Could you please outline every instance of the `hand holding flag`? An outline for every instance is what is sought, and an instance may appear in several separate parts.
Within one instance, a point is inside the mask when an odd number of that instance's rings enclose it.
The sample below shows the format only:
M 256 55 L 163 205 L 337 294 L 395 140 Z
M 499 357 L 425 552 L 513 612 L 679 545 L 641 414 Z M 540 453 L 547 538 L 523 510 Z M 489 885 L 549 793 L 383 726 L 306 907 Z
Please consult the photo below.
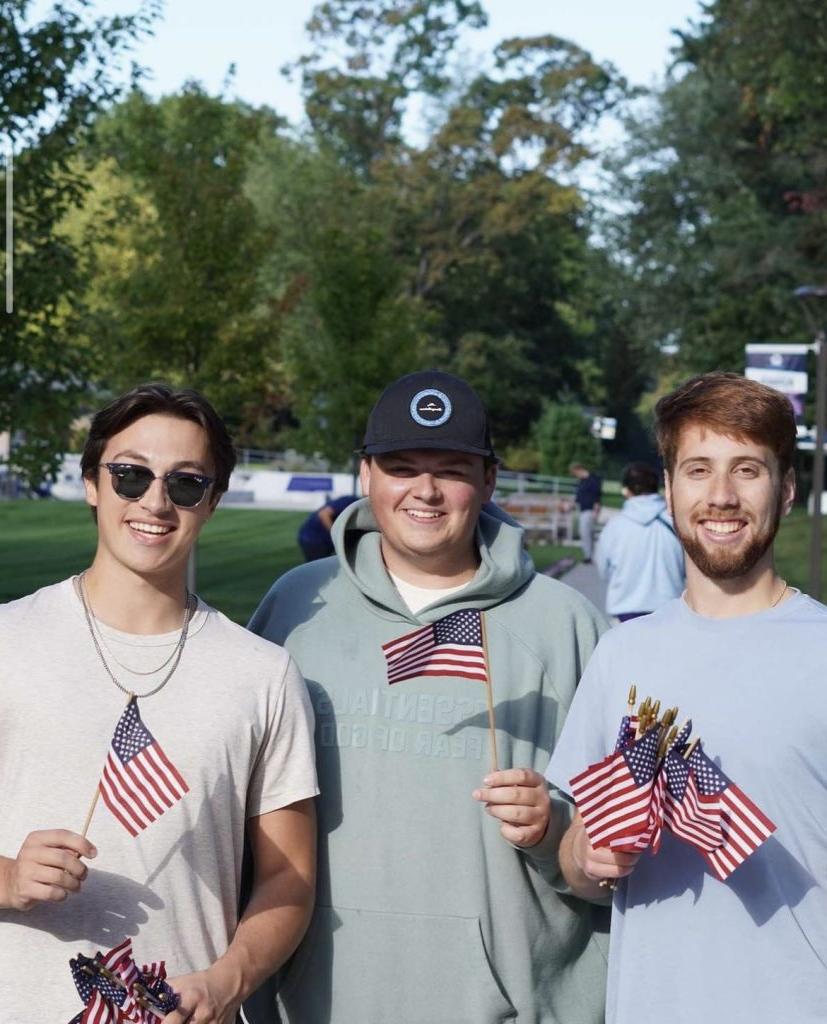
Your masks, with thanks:
M 673 725 L 678 709 L 669 709 L 658 722 L 660 702 L 647 698 L 633 716 L 634 686 L 629 695 L 629 713 L 623 717 L 614 752 L 571 779 L 571 789 L 592 848 L 628 853 L 658 852 L 663 826 L 701 851 L 715 876 L 723 881 L 775 831 L 775 825 L 704 753 L 697 740 L 687 745 L 692 726 L 690 721 L 679 731 Z

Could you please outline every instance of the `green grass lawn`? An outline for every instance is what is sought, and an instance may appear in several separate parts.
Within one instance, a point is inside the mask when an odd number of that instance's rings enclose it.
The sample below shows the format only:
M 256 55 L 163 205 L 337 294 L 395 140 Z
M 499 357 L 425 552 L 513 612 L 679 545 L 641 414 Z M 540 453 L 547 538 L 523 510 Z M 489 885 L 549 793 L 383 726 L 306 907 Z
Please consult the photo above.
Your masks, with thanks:
M 297 528 L 307 513 L 219 508 L 202 533 L 198 549 L 198 590 L 203 599 L 240 623 L 245 623 L 263 595 L 275 579 L 303 560 L 296 542 Z M 94 553 L 96 533 L 88 508 L 81 503 L 15 501 L 0 503 L 0 603 L 17 598 L 76 573 L 89 565 Z M 565 555 L 578 556 L 576 551 L 554 545 L 538 545 L 530 549 L 539 569 L 544 568 Z
M 198 591 L 204 599 L 237 621 L 244 624 L 271 583 L 302 559 L 295 539 L 298 526 L 306 513 L 234 509 L 219 509 L 202 533 L 198 553 Z M 17 501 L 0 503 L 0 602 L 12 600 L 88 567 L 94 552 L 96 533 L 87 507 L 79 503 Z M 808 578 L 809 520 L 802 510 L 797 510 L 783 523 L 776 546 L 779 573 L 792 585 L 807 590 Z M 567 555 L 579 559 L 579 550 L 552 545 L 535 545 L 529 549 L 539 570 Z M 822 554 L 822 580 L 827 567 Z

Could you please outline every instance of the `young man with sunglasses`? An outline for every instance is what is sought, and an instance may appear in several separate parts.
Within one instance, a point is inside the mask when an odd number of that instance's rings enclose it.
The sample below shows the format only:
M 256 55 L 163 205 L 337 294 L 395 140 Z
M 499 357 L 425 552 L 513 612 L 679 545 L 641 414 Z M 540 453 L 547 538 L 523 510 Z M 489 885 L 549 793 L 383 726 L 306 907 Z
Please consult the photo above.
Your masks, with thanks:
M 312 713 L 301 676 L 286 652 L 244 631 L 186 590 L 187 561 L 199 533 L 226 489 L 235 458 L 230 438 L 213 408 L 196 392 L 146 384 L 115 400 L 94 418 L 81 462 L 88 503 L 98 526 L 97 550 L 89 570 L 0 609 L 0 800 L 0 1020 L 5 1024 L 69 1020 L 81 1008 L 67 964 L 71 956 L 109 949 L 130 935 L 138 965 L 163 959 L 180 1003 L 166 1024 L 233 1024 L 241 1002 L 292 953 L 306 926 L 312 904 L 315 863 L 314 796 L 317 792 L 312 743 Z M 86 837 L 80 834 L 124 705 L 134 693 L 143 723 L 184 782 L 182 797 L 127 832 L 104 785 Z M 252 892 L 239 921 L 238 905 L 245 830 L 256 863 Z M 113 802 L 128 801 L 123 816 L 135 815 L 135 806 L 119 791 Z M 130 779 L 152 805 L 129 761 Z

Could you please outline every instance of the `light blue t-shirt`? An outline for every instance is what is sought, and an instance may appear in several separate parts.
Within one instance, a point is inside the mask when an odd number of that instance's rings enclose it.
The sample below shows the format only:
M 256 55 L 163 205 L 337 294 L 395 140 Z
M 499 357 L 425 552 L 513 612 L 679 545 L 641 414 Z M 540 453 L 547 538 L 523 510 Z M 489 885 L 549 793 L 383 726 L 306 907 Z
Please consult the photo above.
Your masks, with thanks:
M 697 850 L 666 832 L 658 855 L 644 854 L 633 873 L 616 891 L 611 930 L 606 1024 L 636 1024 L 662 1016 L 673 1024 L 726 1021 L 754 1024 L 823 1024 L 827 1015 L 827 607 L 797 593 L 774 609 L 733 619 L 709 619 L 696 614 L 679 598 L 650 616 L 624 624 L 603 637 L 584 674 L 547 771 L 548 779 L 568 793 L 569 779 L 613 750 L 630 685 L 636 683 L 639 701 L 648 695 L 680 710 L 678 722 L 690 717 L 708 755 L 778 825 L 776 833 L 723 883 L 714 878 Z

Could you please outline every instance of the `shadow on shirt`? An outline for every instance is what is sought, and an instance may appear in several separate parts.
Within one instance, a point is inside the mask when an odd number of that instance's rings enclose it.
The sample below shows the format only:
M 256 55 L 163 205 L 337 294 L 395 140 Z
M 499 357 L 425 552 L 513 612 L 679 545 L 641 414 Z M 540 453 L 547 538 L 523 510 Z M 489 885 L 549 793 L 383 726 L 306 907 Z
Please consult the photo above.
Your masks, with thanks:
M 689 845 L 665 833 L 660 853 L 649 861 L 649 854 L 645 854 L 645 885 L 629 884 L 624 903 L 627 908 L 668 900 L 691 890 L 697 902 L 704 887 L 725 884 L 736 895 L 755 924 L 760 927 L 768 921 L 781 909 L 797 907 L 809 890 L 817 886 L 816 880 L 773 835 L 739 867 L 726 882 L 721 882 L 711 872 L 701 854 Z

